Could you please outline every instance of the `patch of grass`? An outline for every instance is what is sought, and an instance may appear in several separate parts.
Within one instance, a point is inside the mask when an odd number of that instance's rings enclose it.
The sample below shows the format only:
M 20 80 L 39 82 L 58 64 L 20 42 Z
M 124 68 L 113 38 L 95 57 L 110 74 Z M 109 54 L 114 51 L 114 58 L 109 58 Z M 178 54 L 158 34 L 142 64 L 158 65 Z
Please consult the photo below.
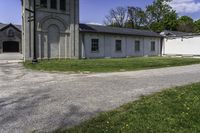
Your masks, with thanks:
M 177 58 L 157 57 L 139 57 L 135 58 L 130 58 L 110 59 L 101 59 L 73 60 L 61 60 L 57 59 L 51 60 L 40 60 L 38 64 L 33 64 L 29 61 L 25 62 L 24 65 L 27 69 L 28 68 L 36 70 L 51 71 L 60 71 L 65 72 L 63 71 L 70 72 L 109 72 L 126 71 L 130 71 L 146 69 L 159 68 L 163 67 L 180 66 L 185 65 L 196 64 L 200 63 L 200 59 L 188 58 Z
M 112 111 L 99 114 L 98 116 L 81 124 L 70 129 L 61 129 L 55 132 L 58 133 L 116 133 L 200 133 L 200 83 L 194 84 L 186 86 L 169 89 L 169 90 L 154 94 L 150 96 L 143 97 L 139 100 L 122 106 Z

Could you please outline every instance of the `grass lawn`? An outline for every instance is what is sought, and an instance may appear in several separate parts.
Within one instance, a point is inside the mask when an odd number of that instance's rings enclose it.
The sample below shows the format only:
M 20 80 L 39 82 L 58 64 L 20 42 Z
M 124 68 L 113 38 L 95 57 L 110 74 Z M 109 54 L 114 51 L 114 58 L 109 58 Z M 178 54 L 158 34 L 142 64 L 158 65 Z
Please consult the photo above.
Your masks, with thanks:
M 29 61 L 25 62 L 24 65 L 27 69 L 28 68 L 36 70 L 51 71 L 74 72 L 109 72 L 126 71 L 130 71 L 146 69 L 159 68 L 163 67 L 180 66 L 185 65 L 196 64 L 200 63 L 200 59 L 188 58 L 177 58 L 157 57 L 138 57 L 136 58 L 130 58 L 110 59 L 97 59 L 77 60 L 62 60 L 56 59 L 58 60 L 42 60 L 37 64 L 33 64 Z
M 200 131 L 200 83 L 196 84 L 180 87 L 169 89 L 169 90 L 154 94 L 150 96 L 144 97 L 137 101 L 129 103 L 109 112 L 101 113 L 96 117 L 77 126 L 70 129 L 60 129 L 55 133 L 65 133 L 63 132 L 70 133 L 199 133 Z

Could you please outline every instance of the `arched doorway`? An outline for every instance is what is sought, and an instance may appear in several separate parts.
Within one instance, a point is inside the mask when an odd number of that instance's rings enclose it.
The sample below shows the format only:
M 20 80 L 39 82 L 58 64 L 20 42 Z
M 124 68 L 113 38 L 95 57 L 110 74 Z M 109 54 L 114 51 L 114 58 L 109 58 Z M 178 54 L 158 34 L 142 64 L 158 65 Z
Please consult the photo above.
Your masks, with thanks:
M 48 58 L 58 58 L 59 56 L 59 46 L 60 36 L 60 32 L 59 28 L 55 25 L 51 25 L 50 27 L 49 25 L 48 32 Z
M 19 52 L 19 42 L 15 41 L 7 41 L 3 42 L 3 51 L 4 53 L 9 52 Z
M 65 57 L 67 52 L 68 38 L 66 38 L 68 34 L 70 31 L 68 25 L 65 25 L 65 21 L 61 19 L 58 17 L 47 16 L 39 22 L 39 28 L 41 31 L 45 31 L 47 32 L 43 32 L 38 38 L 41 42 L 41 57 L 43 58 L 47 57 L 48 58 L 63 58 Z M 68 29 L 67 31 L 65 30 Z M 47 41 L 44 41 L 45 40 Z

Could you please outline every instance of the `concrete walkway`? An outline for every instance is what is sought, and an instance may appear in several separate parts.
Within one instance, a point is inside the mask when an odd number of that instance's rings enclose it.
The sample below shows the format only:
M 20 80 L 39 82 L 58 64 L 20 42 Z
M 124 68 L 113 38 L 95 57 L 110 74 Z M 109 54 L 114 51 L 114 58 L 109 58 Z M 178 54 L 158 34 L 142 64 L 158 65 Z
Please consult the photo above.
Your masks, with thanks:
M 14 63 L 23 62 L 23 55 L 20 53 L 1 53 L 0 56 L 0 64 L 5 63 Z
M 9 132 L 25 133 L 33 131 L 40 132 L 47 132 L 55 130 L 57 128 L 65 125 L 70 126 L 77 124 L 102 111 L 106 111 L 117 107 L 123 104 L 137 99 L 142 95 L 147 95 L 154 92 L 157 92 L 169 87 L 190 84 L 188 83 L 200 82 L 200 65 L 195 65 L 179 67 L 168 68 L 130 72 L 99 74 L 92 74 L 86 75 L 76 74 L 50 73 L 38 72 L 24 69 L 20 64 L 13 63 L 11 64 L 0 64 L 0 133 Z

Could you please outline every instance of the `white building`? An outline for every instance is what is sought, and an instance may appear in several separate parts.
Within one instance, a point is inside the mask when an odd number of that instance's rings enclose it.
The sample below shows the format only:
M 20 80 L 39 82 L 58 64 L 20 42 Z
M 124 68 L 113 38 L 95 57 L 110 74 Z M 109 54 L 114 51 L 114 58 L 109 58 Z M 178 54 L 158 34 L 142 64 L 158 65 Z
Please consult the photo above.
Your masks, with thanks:
M 160 34 L 164 36 L 162 52 L 163 55 L 178 56 L 200 56 L 200 35 L 198 34 L 186 33 L 182 32 L 170 31 L 165 31 Z

